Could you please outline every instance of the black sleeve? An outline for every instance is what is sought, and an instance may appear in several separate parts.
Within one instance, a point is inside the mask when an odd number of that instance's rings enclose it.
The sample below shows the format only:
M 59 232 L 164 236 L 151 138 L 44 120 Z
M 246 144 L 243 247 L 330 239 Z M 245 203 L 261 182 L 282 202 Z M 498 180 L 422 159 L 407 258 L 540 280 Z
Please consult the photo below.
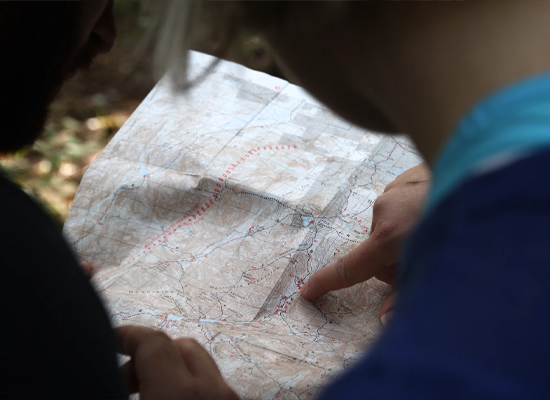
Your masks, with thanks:
M 115 338 L 107 315 L 98 297 L 84 275 L 58 228 L 32 200 L 12 183 L 0 176 L 0 244 L 2 340 L 1 349 L 2 374 L 0 396 L 7 398 L 128 398 L 127 392 L 120 372 L 117 366 Z

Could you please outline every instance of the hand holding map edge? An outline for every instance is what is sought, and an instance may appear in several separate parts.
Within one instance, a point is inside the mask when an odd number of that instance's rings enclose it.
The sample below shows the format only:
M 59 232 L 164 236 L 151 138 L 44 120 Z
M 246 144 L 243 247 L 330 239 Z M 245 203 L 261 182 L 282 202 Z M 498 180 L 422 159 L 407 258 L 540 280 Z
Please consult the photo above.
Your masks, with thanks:
M 427 166 L 423 163 L 406 171 L 397 177 L 394 181 L 387 185 L 383 194 L 378 197 L 373 207 L 373 216 L 370 237 L 349 253 L 335 262 L 313 274 L 301 290 L 302 297 L 309 300 L 317 298 L 333 290 L 337 290 L 349 287 L 375 277 L 387 283 L 392 284 L 401 245 L 414 226 L 420 214 L 430 183 L 430 172 Z M 385 304 L 381 311 L 385 313 L 392 309 Z
M 205 399 L 238 400 L 238 396 L 224 381 L 215 362 L 208 353 L 198 342 L 189 338 L 181 338 L 173 340 L 166 334 L 149 328 L 137 326 L 124 326 L 116 329 L 118 335 L 119 345 L 122 353 L 131 356 L 131 360 L 122 366 L 122 371 L 125 376 L 131 393 L 140 392 L 140 399 L 154 399 L 158 398 L 169 399 Z

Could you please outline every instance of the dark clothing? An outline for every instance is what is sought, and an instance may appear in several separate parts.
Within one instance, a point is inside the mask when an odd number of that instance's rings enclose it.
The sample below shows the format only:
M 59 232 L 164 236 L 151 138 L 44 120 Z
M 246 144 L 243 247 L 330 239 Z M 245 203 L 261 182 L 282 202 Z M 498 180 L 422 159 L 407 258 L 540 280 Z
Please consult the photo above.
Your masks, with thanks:
M 550 235 L 550 151 L 546 150 L 500 169 L 469 180 L 436 206 L 412 235 L 406 247 L 400 274 L 399 297 L 394 316 L 383 336 L 366 357 L 325 392 L 323 399 L 430 399 L 460 399 L 483 398 L 537 399 L 550 397 Z
M 34 201 L 7 179 L 0 177 L 0 209 L 3 213 L 0 235 L 0 261 L 3 283 L 0 293 L 2 308 L 2 333 L 1 360 L 3 368 L 0 396 L 7 398 L 128 398 L 122 376 L 117 367 L 115 338 L 107 315 L 102 304 L 81 269 L 59 230 Z

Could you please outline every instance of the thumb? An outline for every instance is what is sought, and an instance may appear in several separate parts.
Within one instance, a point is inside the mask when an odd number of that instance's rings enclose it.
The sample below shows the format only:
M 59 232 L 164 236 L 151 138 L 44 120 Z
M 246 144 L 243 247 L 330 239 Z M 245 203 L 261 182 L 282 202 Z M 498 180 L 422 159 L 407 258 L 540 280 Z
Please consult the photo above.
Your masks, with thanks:
M 327 266 L 313 274 L 301 289 L 301 296 L 308 300 L 314 299 L 321 296 L 330 291 L 346 288 L 367 280 L 377 274 L 380 270 L 389 265 L 393 264 L 393 260 L 388 260 L 388 245 L 387 241 L 380 240 L 376 235 L 371 235 L 367 240 L 363 242 L 349 253 L 335 262 Z

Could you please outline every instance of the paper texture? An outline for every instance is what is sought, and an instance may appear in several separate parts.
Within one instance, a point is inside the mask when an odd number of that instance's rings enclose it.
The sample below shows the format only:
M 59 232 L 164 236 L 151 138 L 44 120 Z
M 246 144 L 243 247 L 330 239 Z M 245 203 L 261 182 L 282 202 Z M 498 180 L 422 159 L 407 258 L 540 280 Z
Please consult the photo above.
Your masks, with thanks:
M 404 137 L 385 137 L 354 127 L 322 107 L 301 89 L 285 81 L 223 61 L 213 72 L 186 95 L 173 95 L 166 80 L 157 85 L 86 172 L 65 225 L 65 233 L 78 256 L 100 268 L 91 281 L 104 300 L 115 325 L 140 324 L 163 330 L 173 337 L 188 336 L 195 338 L 211 353 L 230 385 L 245 399 L 308 399 L 359 358 L 380 330 L 377 312 L 390 287 L 374 279 L 352 288 L 328 294 L 312 303 L 301 299 L 298 290 L 312 273 L 341 257 L 368 237 L 374 200 L 397 175 L 421 161 L 412 145 Z M 213 61 L 212 57 L 193 52 L 192 69 L 195 76 Z

